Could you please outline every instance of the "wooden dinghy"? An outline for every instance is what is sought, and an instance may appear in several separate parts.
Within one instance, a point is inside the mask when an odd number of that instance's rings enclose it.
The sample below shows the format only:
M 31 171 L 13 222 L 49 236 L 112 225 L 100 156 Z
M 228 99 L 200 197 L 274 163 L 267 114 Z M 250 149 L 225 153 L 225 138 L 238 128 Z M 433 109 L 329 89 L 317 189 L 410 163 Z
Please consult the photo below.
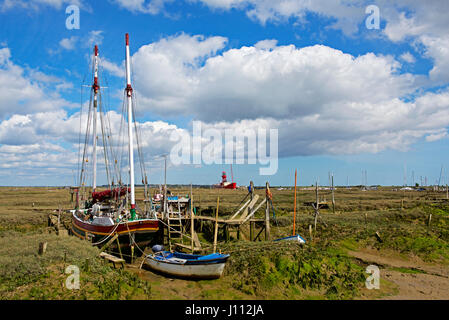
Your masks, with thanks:
M 176 277 L 192 279 L 217 279 L 222 275 L 226 262 L 230 255 L 217 253 L 206 255 L 201 255 L 187 254 L 176 252 L 161 251 L 145 257 L 145 265 L 154 271 L 167 275 Z

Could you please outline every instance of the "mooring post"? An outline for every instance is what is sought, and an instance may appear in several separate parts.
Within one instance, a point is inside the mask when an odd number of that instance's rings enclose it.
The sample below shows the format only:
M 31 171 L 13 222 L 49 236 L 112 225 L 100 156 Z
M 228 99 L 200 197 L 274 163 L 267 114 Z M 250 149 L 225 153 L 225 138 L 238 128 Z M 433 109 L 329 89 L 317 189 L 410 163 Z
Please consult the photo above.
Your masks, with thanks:
M 213 249 L 213 253 L 216 253 L 217 242 L 218 230 L 218 221 L 219 203 L 219 197 L 217 197 L 217 203 L 216 216 L 215 223 L 214 238 Z M 228 237 L 228 233 L 227 228 L 226 226 L 226 233 L 227 233 L 226 237 Z
M 131 245 L 131 264 L 133 264 L 134 258 L 134 245 Z
M 367 213 L 365 213 L 365 229 L 367 229 Z
M 332 200 L 333 212 L 335 215 L 335 205 L 334 190 L 334 179 L 333 172 L 331 177 L 332 179 Z
M 265 220 L 265 237 L 266 241 L 269 241 L 270 239 L 270 223 L 269 206 L 269 200 L 270 200 L 268 196 L 269 192 L 269 184 L 270 183 L 266 182 L 266 201 Z
M 293 231 L 292 235 L 294 236 L 296 232 L 296 213 L 297 197 L 296 199 L 297 191 L 297 169 L 295 169 L 295 177 L 294 194 L 294 207 L 293 224 Z
M 250 241 L 254 241 L 254 226 L 255 222 L 250 220 Z
M 47 242 L 40 242 L 39 244 L 39 248 L 38 253 L 39 255 L 43 255 L 46 251 L 47 247 Z
M 58 217 L 57 226 L 58 234 L 59 236 L 60 224 L 61 208 L 60 204 L 58 204 L 58 205 Z
M 121 248 L 118 235 L 117 236 L 116 240 L 118 249 L 119 250 L 120 258 L 123 259 L 123 254 L 122 256 Z
M 190 190 L 190 206 L 191 224 L 191 245 L 192 255 L 194 252 L 194 221 L 193 204 L 193 198 L 192 185 L 191 183 Z
M 314 226 L 314 230 L 316 233 L 316 228 L 317 220 L 319 212 L 319 200 L 318 185 L 316 181 L 316 202 L 315 213 Z

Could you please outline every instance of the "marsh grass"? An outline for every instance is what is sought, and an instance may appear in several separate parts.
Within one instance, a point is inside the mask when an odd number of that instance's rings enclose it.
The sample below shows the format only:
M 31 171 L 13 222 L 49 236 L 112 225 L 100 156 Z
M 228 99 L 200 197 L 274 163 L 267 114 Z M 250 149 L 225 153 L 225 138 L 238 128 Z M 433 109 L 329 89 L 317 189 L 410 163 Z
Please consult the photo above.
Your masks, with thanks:
M 332 214 L 332 208 L 319 210 L 328 227 L 319 222 L 310 242 L 308 225 L 313 225 L 313 209 L 305 203 L 315 201 L 315 191 L 298 188 L 296 231 L 308 241 L 306 246 L 285 242 L 256 242 L 234 241 L 225 244 L 223 234 L 219 234 L 219 249 L 231 255 L 223 278 L 211 284 L 204 283 L 205 289 L 197 298 L 236 297 L 278 299 L 351 299 L 357 297 L 366 277 L 363 264 L 347 255 L 346 251 L 355 251 L 364 247 L 393 250 L 403 254 L 416 255 L 429 262 L 449 263 L 449 202 L 445 200 L 445 194 L 433 192 L 416 192 L 404 193 L 388 188 L 372 191 L 349 190 L 340 188 L 336 190 L 336 213 Z M 60 237 L 45 232 L 48 214 L 60 206 L 65 209 L 72 208 L 69 191 L 56 188 L 0 188 L 0 299 L 153 299 L 152 286 L 164 286 L 146 281 L 127 271 L 116 270 L 98 258 L 98 249 L 74 237 Z M 239 204 L 247 193 L 246 189 L 230 190 L 194 188 L 194 204 L 198 209 L 197 214 L 215 216 L 216 198 L 220 197 L 220 218 L 228 217 L 237 210 Z M 271 218 L 272 238 L 281 238 L 292 234 L 293 216 L 293 191 L 272 189 L 276 219 Z M 80 265 L 81 271 L 81 290 L 67 290 L 63 285 L 67 276 L 63 269 L 70 264 Z M 210 243 L 213 238 L 213 223 L 205 223 L 199 240 Z M 47 252 L 41 256 L 37 255 L 39 242 L 48 242 Z M 189 188 L 171 188 L 173 194 L 189 194 Z M 320 191 L 320 201 L 329 201 L 331 197 L 329 191 Z M 256 217 L 263 218 L 265 208 L 261 207 Z M 265 190 L 254 190 L 261 198 L 265 196 Z M 383 241 L 379 242 L 374 235 L 378 231 Z M 248 238 L 248 228 L 241 228 Z M 428 223 L 430 213 L 432 217 L 430 227 Z M 173 296 L 179 297 L 180 293 L 172 292 Z M 138 188 L 138 199 L 142 190 Z

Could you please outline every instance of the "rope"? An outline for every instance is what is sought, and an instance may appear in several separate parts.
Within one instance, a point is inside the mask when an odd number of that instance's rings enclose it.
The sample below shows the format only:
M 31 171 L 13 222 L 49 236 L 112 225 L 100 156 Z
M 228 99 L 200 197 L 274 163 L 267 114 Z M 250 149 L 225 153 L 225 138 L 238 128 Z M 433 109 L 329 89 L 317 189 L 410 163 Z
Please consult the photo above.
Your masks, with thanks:
M 119 223 L 117 223 L 115 227 L 112 232 L 100 241 L 96 243 L 92 243 L 92 245 L 97 245 L 102 243 L 107 239 L 114 233 L 115 233 L 116 230 L 120 224 L 120 220 Z

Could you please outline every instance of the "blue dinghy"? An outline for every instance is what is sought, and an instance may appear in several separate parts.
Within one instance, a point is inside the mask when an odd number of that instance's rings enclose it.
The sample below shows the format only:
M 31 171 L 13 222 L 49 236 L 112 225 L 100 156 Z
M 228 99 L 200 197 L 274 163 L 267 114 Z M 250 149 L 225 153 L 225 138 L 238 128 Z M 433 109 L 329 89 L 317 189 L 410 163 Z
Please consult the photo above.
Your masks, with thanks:
M 296 235 L 287 237 L 274 240 L 275 241 L 298 241 L 300 243 L 306 243 L 305 239 L 304 239 L 298 234 Z
M 226 262 L 230 255 L 217 253 L 206 255 L 201 255 L 187 254 L 178 252 L 160 251 L 146 257 L 145 260 L 145 264 L 153 270 L 168 275 L 177 277 L 197 279 L 213 279 L 218 278 L 222 275 Z

